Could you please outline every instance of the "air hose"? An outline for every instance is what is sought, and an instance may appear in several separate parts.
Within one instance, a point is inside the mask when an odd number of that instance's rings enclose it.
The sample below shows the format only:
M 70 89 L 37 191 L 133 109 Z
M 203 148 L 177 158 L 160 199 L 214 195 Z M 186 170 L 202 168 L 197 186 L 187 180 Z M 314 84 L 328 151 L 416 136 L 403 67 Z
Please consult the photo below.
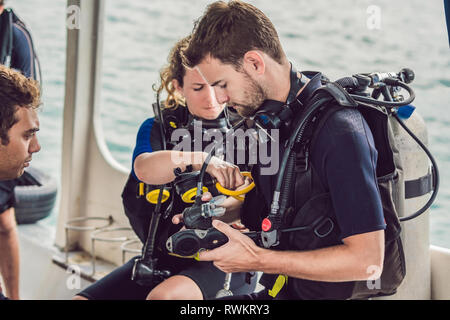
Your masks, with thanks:
M 294 132 L 289 140 L 281 162 L 279 172 L 282 173 L 278 175 L 275 189 L 274 193 L 274 199 L 278 199 L 280 193 L 284 178 L 284 174 L 286 170 L 288 161 L 292 150 L 295 144 L 299 143 L 302 139 L 305 128 L 312 116 L 319 108 L 332 99 L 321 95 L 314 99 L 314 101 L 309 109 L 305 111 L 305 114 L 300 118 L 299 123 L 295 128 Z M 274 214 L 279 209 L 273 210 L 271 209 Z M 274 208 L 279 208 L 276 204 Z M 277 197 L 275 194 L 278 194 Z
M 267 218 L 263 219 L 262 225 L 261 240 L 264 247 L 268 248 L 278 244 L 278 236 L 277 231 L 281 231 L 283 219 L 286 210 L 289 203 L 289 197 L 294 175 L 295 163 L 295 154 L 292 153 L 294 146 L 301 141 L 305 130 L 310 120 L 317 110 L 333 99 L 327 95 L 317 94 L 311 102 L 309 107 L 301 114 L 299 119 L 295 121 L 294 131 L 287 143 L 286 148 L 281 161 L 269 214 Z M 284 187 L 282 188 L 283 183 Z
M 147 233 L 151 236 L 147 240 L 144 247 L 142 253 L 143 251 L 142 260 L 146 260 L 154 255 L 153 254 L 155 243 L 156 235 L 156 231 L 158 227 L 161 215 L 160 210 L 161 212 L 161 207 L 163 194 L 164 186 L 162 186 L 159 191 L 158 198 L 154 213 L 152 215 L 151 222 L 150 220 L 149 233 Z
M 431 206 L 435 199 L 437 195 L 439 188 L 440 180 L 438 167 L 436 162 L 430 151 L 428 149 L 420 140 L 404 123 L 400 118 L 396 112 L 394 111 L 393 116 L 397 121 L 403 128 L 416 142 L 422 149 L 426 154 L 431 162 L 433 167 L 433 192 L 430 198 L 426 204 L 420 209 L 414 213 L 408 216 L 399 218 L 400 221 L 407 221 L 413 219 L 417 217 L 423 213 Z
M 411 104 L 415 98 L 415 94 L 411 88 L 407 85 L 401 81 L 394 79 L 386 79 L 384 81 L 387 85 L 400 87 L 404 89 L 408 92 L 409 96 L 406 100 L 400 102 L 382 101 L 371 98 L 353 94 L 349 94 L 355 101 L 363 102 L 380 106 L 387 108 L 392 108 L 404 106 Z

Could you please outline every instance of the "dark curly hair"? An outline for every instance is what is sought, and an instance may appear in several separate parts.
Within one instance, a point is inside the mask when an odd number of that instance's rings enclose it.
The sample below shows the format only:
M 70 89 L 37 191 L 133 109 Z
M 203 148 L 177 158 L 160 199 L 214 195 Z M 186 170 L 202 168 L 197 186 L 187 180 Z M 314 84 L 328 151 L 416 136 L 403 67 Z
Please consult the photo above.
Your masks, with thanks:
M 10 129 L 18 120 L 15 115 L 16 111 L 21 107 L 32 108 L 37 108 L 41 105 L 40 96 L 40 88 L 38 82 L 30 78 L 26 77 L 19 72 L 1 65 L 0 66 L 0 140 L 3 145 L 7 145 L 9 142 L 9 137 L 8 133 Z

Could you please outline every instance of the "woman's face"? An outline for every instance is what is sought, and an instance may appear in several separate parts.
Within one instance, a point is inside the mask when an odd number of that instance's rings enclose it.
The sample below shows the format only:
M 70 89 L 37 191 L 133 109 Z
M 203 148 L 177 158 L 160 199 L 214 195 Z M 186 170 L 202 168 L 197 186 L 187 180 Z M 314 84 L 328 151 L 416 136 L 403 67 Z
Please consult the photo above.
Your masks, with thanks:
M 213 88 L 207 84 L 203 78 L 196 69 L 186 70 L 183 80 L 184 84 L 183 87 L 179 87 L 178 81 L 174 80 L 174 86 L 185 98 L 190 113 L 203 119 L 212 120 L 216 119 L 220 115 L 226 104 L 218 104 Z

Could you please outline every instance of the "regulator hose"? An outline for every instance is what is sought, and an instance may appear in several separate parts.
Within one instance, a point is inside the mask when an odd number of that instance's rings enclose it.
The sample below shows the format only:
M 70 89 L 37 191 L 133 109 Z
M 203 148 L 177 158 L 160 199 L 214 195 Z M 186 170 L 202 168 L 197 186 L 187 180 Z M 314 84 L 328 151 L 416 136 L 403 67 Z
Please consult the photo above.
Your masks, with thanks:
M 399 218 L 400 221 L 407 221 L 413 219 L 417 217 L 426 211 L 432 204 L 435 200 L 439 189 L 440 179 L 438 167 L 436 162 L 430 151 L 428 149 L 420 140 L 404 123 L 400 118 L 396 112 L 394 111 L 393 116 L 406 132 L 411 136 L 427 155 L 431 162 L 433 167 L 432 173 L 433 175 L 433 192 L 430 198 L 426 204 L 419 210 L 411 215 Z

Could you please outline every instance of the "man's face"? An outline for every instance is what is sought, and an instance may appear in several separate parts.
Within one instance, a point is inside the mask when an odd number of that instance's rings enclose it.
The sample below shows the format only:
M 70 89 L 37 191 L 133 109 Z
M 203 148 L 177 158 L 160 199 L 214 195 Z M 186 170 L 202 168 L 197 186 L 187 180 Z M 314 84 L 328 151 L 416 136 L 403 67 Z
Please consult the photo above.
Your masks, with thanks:
M 228 107 L 232 107 L 236 109 L 239 114 L 244 117 L 249 117 L 253 116 L 258 108 L 266 99 L 266 95 L 262 87 L 243 69 L 237 72 L 231 64 L 223 64 L 220 60 L 208 56 L 202 60 L 200 64 L 197 66 L 200 72 L 208 83 L 214 88 L 216 97 L 219 104 L 226 103 Z
M 32 154 L 39 151 L 41 147 L 40 146 L 36 134 L 39 129 L 39 122 L 36 110 L 31 108 L 19 107 L 14 115 L 19 121 L 14 124 L 10 129 L 8 133 L 9 137 L 9 144 L 3 145 L 0 141 L 0 180 L 7 180 L 14 179 L 22 175 L 32 158 Z

